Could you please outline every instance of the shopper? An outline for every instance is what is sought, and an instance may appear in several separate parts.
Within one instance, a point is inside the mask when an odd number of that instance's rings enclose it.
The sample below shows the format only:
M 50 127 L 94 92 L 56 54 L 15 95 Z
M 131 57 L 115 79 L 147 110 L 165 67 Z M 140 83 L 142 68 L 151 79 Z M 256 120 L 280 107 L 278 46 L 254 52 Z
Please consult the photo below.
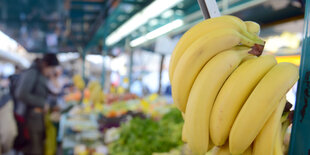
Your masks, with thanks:
M 41 59 L 36 59 L 30 69 L 27 70 L 22 73 L 20 81 L 15 93 L 16 97 L 23 102 L 26 106 L 26 112 L 25 116 L 26 120 L 26 124 L 28 128 L 30 139 L 24 151 L 26 155 L 40 155 L 44 154 L 44 135 L 45 131 L 44 124 L 44 113 L 46 105 L 48 93 L 47 84 L 47 77 L 51 76 L 54 72 L 55 67 L 59 65 L 59 63 L 55 54 L 47 54 Z
M 5 84 L 5 86 L 2 85 L 2 82 L 0 77 L 0 154 L 9 152 L 12 148 L 14 140 L 17 134 L 17 130 L 16 123 L 14 119 L 13 112 L 13 103 L 10 96 L 9 91 L 8 84 Z
M 0 100 L 1 103 L 0 104 L 0 154 L 9 152 L 12 149 L 14 140 L 17 135 L 17 130 L 16 123 L 14 119 L 13 112 L 13 104 L 12 100 L 8 100 L 4 98 L 6 97 L 2 97 Z M 2 103 L 3 106 L 1 106 Z

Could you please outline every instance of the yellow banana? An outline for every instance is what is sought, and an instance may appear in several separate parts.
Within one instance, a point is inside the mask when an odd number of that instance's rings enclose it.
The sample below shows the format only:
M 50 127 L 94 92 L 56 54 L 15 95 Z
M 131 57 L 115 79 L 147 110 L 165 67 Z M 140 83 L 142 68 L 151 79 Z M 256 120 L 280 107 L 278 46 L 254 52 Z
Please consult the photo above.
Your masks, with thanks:
M 185 132 L 188 132 L 185 127 L 186 127 L 185 124 L 186 123 L 184 123 L 182 131 L 182 140 L 183 142 L 187 142 L 187 138 L 186 137 L 187 133 Z M 209 141 L 208 151 L 212 150 L 215 146 L 212 142 L 210 138 Z
M 276 138 L 277 134 L 279 131 L 279 124 L 286 102 L 286 97 L 283 97 L 281 100 L 279 105 L 270 117 L 258 135 L 255 139 L 253 147 L 253 155 L 273 155 L 276 142 Z
M 174 50 L 171 56 L 169 68 L 169 75 L 170 81 L 173 80 L 173 75 L 178 62 L 181 57 L 188 47 L 199 38 L 207 33 L 212 32 L 218 29 L 234 29 L 244 35 L 250 38 L 255 38 L 256 36 L 246 31 L 247 29 L 246 25 L 242 20 L 237 17 L 226 15 L 222 16 L 205 20 L 197 24 L 190 29 L 181 37 Z M 260 43 L 263 44 L 262 40 Z
M 282 126 L 280 122 L 278 122 L 277 125 L 278 125 L 278 129 L 276 134 L 276 138 L 273 151 L 274 151 L 273 154 L 274 155 L 281 155 L 285 154 L 283 152 L 283 140 L 281 134 Z
M 246 100 L 253 90 L 257 84 L 272 67 L 276 65 L 277 62 L 274 56 L 269 55 L 265 55 L 258 58 L 254 58 L 244 62 L 238 67 L 226 81 L 219 93 L 214 104 L 211 114 L 210 127 L 210 132 L 211 138 L 215 145 L 219 146 L 223 145 L 226 141 L 229 135 L 230 131 L 235 119 Z
M 219 147 L 219 148 L 215 154 L 213 155 L 231 155 L 231 153 L 229 151 L 229 146 L 227 142 L 225 145 Z
M 202 154 L 208 152 L 209 142 L 209 123 L 210 113 L 215 99 L 218 92 L 227 78 L 235 69 L 239 65 L 243 58 L 249 55 L 248 52 L 251 49 L 244 47 L 236 47 L 229 50 L 223 52 L 217 55 L 208 62 L 203 68 L 199 74 L 191 90 L 188 102 L 186 109 L 185 118 L 185 129 L 189 132 L 186 132 L 186 137 L 188 144 L 192 151 L 198 154 Z
M 90 93 L 89 101 L 92 103 L 95 103 L 96 100 L 97 102 L 100 98 L 100 94 L 102 90 L 101 85 L 97 85 L 93 87 L 91 92 Z
M 282 144 L 281 146 L 282 150 L 282 154 L 287 154 L 288 149 L 289 141 L 286 140 L 286 136 L 287 130 L 291 123 L 290 120 L 287 119 L 287 120 L 282 123 L 280 124 L 282 124 L 281 127 L 281 144 Z
M 215 55 L 223 51 L 231 48 L 241 43 L 247 46 L 252 47 L 257 42 L 252 41 L 233 29 L 223 29 L 214 31 L 207 34 L 196 41 L 187 49 L 185 53 L 179 61 L 173 76 L 172 85 L 172 94 L 174 102 L 176 106 L 180 111 L 185 112 L 186 104 L 189 93 L 192 86 L 198 74 L 204 65 Z
M 246 57 L 242 60 L 241 64 L 242 63 L 249 60 L 257 58 L 257 56 L 253 55 L 251 55 Z
M 212 142 L 210 138 L 209 137 L 209 142 L 208 151 L 212 151 L 212 150 L 215 146 Z
M 229 142 L 225 143 L 225 145 L 221 146 L 218 147 L 218 151 L 217 149 L 216 152 L 212 155 L 231 155 L 230 151 L 229 150 L 229 143 L 227 143 Z M 251 146 L 247 148 L 245 152 L 242 153 L 242 155 L 252 155 L 252 148 Z
M 187 142 L 187 137 L 186 137 L 188 132 L 189 132 L 191 131 L 187 131 L 185 123 L 185 119 L 184 118 L 184 122 L 182 130 L 182 140 L 183 142 Z M 209 144 L 208 151 L 212 150 L 215 146 L 210 138 L 211 138 L 210 136 L 209 140 Z
M 251 33 L 256 34 L 258 35 L 260 32 L 260 25 L 258 23 L 251 21 L 245 21 L 245 23 L 247 27 L 247 31 Z
M 258 84 L 249 97 L 243 106 L 238 115 L 234 123 L 230 132 L 229 138 L 230 152 L 233 154 L 239 154 L 245 151 L 246 148 L 250 146 L 253 141 L 278 105 L 281 99 L 288 91 L 294 84 L 298 79 L 298 69 L 295 65 L 288 63 L 279 63 L 270 70 L 263 78 Z
M 73 76 L 73 81 L 74 85 L 80 90 L 83 90 L 85 86 L 85 83 L 82 77 L 78 74 L 77 74 Z
M 252 146 L 248 147 L 244 153 L 241 155 L 252 155 Z
M 184 121 L 185 118 L 185 113 L 181 112 L 181 114 Z

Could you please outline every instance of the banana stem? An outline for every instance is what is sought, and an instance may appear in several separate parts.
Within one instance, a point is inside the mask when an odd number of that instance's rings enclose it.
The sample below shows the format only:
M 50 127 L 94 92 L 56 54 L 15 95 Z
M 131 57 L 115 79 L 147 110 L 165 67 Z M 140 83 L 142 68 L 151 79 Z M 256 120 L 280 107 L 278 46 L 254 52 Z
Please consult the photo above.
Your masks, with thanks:
M 290 124 L 290 122 L 291 121 L 287 120 L 286 121 L 282 123 L 282 127 L 281 136 L 283 140 L 284 138 L 284 137 L 288 128 Z
M 284 123 L 287 119 L 289 115 L 289 112 L 284 112 L 281 118 L 281 123 Z
M 260 37 L 255 34 L 252 34 L 246 31 L 242 31 L 241 34 L 245 35 L 246 37 L 250 39 L 255 41 L 256 42 L 261 45 L 264 45 L 265 44 L 265 40 L 264 42 Z
M 264 47 L 264 45 L 255 44 L 252 48 L 248 53 L 256 56 L 260 56 L 262 54 Z

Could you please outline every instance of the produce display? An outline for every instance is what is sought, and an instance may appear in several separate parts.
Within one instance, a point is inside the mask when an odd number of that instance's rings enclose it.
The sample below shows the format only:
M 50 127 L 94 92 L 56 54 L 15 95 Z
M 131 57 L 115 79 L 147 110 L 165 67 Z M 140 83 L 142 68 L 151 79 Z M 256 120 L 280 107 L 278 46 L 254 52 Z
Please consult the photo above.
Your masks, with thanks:
M 283 154 L 283 137 L 282 130 L 286 131 L 288 124 L 283 112 L 286 105 L 286 99 L 285 95 L 298 79 L 298 67 L 290 63 L 283 62 L 277 63 L 275 57 L 270 55 L 265 55 L 261 56 L 265 42 L 257 35 L 261 28 L 257 23 L 250 21 L 245 21 L 233 16 L 222 16 L 202 21 L 190 29 L 181 37 L 174 50 L 170 61 L 169 76 L 172 87 L 172 94 L 174 102 L 177 108 L 183 113 L 184 123 L 182 134 L 182 140 L 186 142 L 191 150 L 195 154 L 204 154 L 216 146 L 218 155 L 222 152 L 227 152 L 224 154 Z
M 128 94 L 103 94 L 99 82 L 89 82 L 86 88 L 84 88 L 84 98 L 80 104 L 78 104 L 79 100 L 68 102 L 72 107 L 63 116 L 61 120 L 61 135 L 63 143 L 62 148 L 65 153 L 72 151 L 76 154 L 89 154 L 97 152 L 97 148 L 109 146 L 108 150 L 110 154 L 137 154 L 168 153 L 175 154 L 180 153 L 183 145 L 181 140 L 183 121 L 181 113 L 177 110 L 173 104 L 169 104 L 169 100 L 165 96 L 161 96 L 155 93 L 141 98 L 135 96 L 131 98 Z M 105 102 L 112 95 L 119 99 L 109 103 Z M 100 109 L 96 108 L 96 104 L 103 105 Z
M 144 155 L 148 154 L 150 155 L 154 152 L 160 153 L 161 152 L 167 152 L 180 146 L 184 143 L 181 140 L 181 130 L 183 125 L 183 121 L 181 113 L 175 108 L 173 108 L 167 113 L 158 121 L 154 120 L 155 119 L 147 118 L 143 119 L 139 117 L 134 118 L 130 121 L 126 123 L 122 124 L 119 130 L 119 135 L 120 133 L 119 139 L 111 143 L 109 147 L 109 153 L 115 155 L 129 155 L 127 154 Z

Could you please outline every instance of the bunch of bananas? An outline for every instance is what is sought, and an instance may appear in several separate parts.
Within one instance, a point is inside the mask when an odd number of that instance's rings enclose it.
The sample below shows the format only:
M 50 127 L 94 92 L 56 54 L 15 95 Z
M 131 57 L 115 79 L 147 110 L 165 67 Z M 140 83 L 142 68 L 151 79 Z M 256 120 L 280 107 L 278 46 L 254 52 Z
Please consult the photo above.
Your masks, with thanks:
M 288 63 L 279 63 L 278 65 L 274 56 L 268 55 L 261 56 L 265 42 L 258 35 L 260 27 L 257 23 L 249 21 L 245 21 L 233 16 L 220 16 L 222 17 L 212 18 L 199 23 L 190 29 L 183 35 L 173 51 L 170 63 L 169 76 L 172 87 L 172 95 L 176 106 L 183 114 L 185 122 L 184 125 L 182 139 L 187 142 L 191 150 L 196 154 L 203 154 L 215 146 L 225 150 L 229 150 L 227 154 L 253 154 L 264 155 L 277 153 L 282 154 L 280 136 L 277 136 L 280 130 L 281 121 L 280 120 L 286 101 L 285 95 L 298 79 L 298 68 L 292 64 Z
M 77 74 L 73 76 L 73 81 L 74 85 L 80 90 L 83 90 L 85 86 L 85 83 L 82 77 L 78 74 Z
M 103 108 L 103 104 L 105 101 L 105 95 L 102 88 L 100 83 L 97 81 L 91 81 L 88 85 L 88 89 L 90 93 L 89 102 L 89 103 L 93 104 L 95 110 L 100 112 L 101 111 L 102 111 L 104 107 Z
M 98 81 L 93 81 L 89 83 L 88 88 L 90 92 L 90 96 L 89 101 L 92 103 L 103 103 L 104 101 L 104 95 L 101 85 Z

